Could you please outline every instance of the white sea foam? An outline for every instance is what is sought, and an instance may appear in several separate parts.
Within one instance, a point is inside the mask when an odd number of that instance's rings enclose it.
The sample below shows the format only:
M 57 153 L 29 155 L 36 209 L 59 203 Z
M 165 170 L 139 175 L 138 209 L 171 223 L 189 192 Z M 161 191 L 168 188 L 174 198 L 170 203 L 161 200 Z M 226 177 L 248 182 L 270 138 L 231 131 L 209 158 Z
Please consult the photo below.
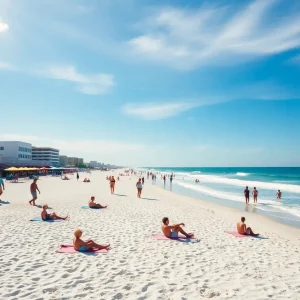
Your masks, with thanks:
M 176 183 L 179 185 L 185 187 L 185 188 L 194 190 L 213 197 L 239 202 L 245 202 L 244 197 L 240 195 L 242 194 L 233 193 L 217 190 L 201 185 L 195 185 L 187 183 L 179 182 Z M 259 198 L 259 204 L 255 207 L 258 209 L 271 211 L 276 212 L 274 211 L 279 211 L 289 213 L 294 215 L 298 217 L 300 217 L 300 208 L 296 207 L 289 207 L 282 204 L 281 202 L 269 199 L 263 199 Z M 267 209 L 267 207 L 273 209 L 271 210 Z
M 251 174 L 249 173 L 237 172 L 236 175 L 237 176 L 245 177 Z
M 197 178 L 202 182 L 207 182 L 223 184 L 234 186 L 238 186 L 243 187 L 247 186 L 251 187 L 255 187 L 263 189 L 272 190 L 276 191 L 279 189 L 283 192 L 285 192 L 300 193 L 300 186 L 290 184 L 269 182 L 255 181 L 236 179 L 219 176 L 211 175 L 189 175 L 189 177 L 193 178 Z

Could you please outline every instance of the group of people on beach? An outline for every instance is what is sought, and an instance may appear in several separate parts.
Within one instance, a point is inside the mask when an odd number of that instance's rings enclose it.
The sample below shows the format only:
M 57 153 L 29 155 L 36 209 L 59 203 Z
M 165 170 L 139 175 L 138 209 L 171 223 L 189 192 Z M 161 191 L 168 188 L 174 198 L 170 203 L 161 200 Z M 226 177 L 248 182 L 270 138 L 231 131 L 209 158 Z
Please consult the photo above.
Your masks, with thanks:
M 244 193 L 246 204 L 249 204 L 250 192 L 249 188 L 248 187 L 247 185 L 244 191 Z M 252 191 L 253 201 L 254 199 L 254 204 L 257 204 L 258 195 L 259 193 L 255 186 Z M 281 191 L 279 189 L 276 194 L 278 200 L 280 200 L 282 195 Z

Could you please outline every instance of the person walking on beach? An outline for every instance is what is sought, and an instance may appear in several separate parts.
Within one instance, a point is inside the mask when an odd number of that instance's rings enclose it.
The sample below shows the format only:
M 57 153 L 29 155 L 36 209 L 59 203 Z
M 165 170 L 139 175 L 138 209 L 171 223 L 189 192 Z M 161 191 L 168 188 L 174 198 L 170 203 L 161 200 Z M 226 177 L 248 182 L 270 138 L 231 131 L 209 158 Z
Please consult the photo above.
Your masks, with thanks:
M 110 179 L 110 186 L 111 194 L 114 194 L 115 183 L 115 179 L 113 175 Z
M 166 184 L 166 176 L 164 174 L 163 178 L 164 184 L 164 188 Z
M 69 217 L 68 216 L 64 217 L 60 217 L 55 214 L 56 213 L 49 214 L 47 213 L 48 205 L 46 204 L 45 203 L 42 207 L 43 209 L 41 213 L 41 217 L 43 221 L 56 220 L 65 220 Z
M 244 235 L 258 236 L 260 234 L 255 234 L 249 226 L 248 229 L 245 223 L 244 224 L 245 220 L 245 217 L 242 217 L 240 222 L 237 223 L 237 230 L 239 234 Z
M 83 231 L 79 229 L 75 229 L 74 233 L 73 246 L 76 251 L 85 252 L 96 250 L 108 249 L 110 246 L 110 244 L 106 245 L 100 245 L 96 243 L 92 240 L 88 240 L 85 242 L 80 239 L 82 235 Z
M 137 192 L 137 197 L 140 198 L 141 198 L 141 195 L 143 187 L 141 180 L 141 179 L 140 177 L 137 183 L 136 182 Z
M 249 204 L 249 195 L 250 191 L 249 190 L 247 185 L 244 191 L 244 194 L 246 202 L 246 204 Z
M 0 178 L 0 198 L 1 196 L 2 195 L 4 190 L 5 190 L 4 182 L 2 178 Z M 0 200 L 1 202 L 1 198 Z
M 179 233 L 181 233 L 187 237 L 185 238 L 190 238 L 194 236 L 194 234 L 190 233 L 191 234 L 186 233 L 181 227 L 186 225 L 183 223 L 171 225 L 169 225 L 169 219 L 168 217 L 164 217 L 162 220 L 163 223 L 161 228 L 164 235 L 169 238 L 177 238 L 179 237 Z
M 277 199 L 279 199 L 280 201 L 282 194 L 280 190 L 279 189 L 277 193 L 276 196 L 277 194 Z M 1 195 L 1 194 L 0 193 L 0 195 Z
M 38 191 L 40 195 L 40 191 L 38 187 L 36 181 L 37 183 L 37 178 L 36 178 L 32 181 L 34 182 L 30 185 L 30 189 L 33 199 L 29 201 L 29 204 L 35 206 L 36 204 L 35 205 L 35 201 L 37 198 L 37 191 Z
M 79 173 L 77 171 L 77 182 L 79 179 Z
M 142 185 L 144 185 L 144 177 L 142 177 Z
M 258 195 L 258 191 L 255 186 L 254 189 L 252 192 L 253 197 L 254 201 L 254 204 L 258 203 L 257 202 Z

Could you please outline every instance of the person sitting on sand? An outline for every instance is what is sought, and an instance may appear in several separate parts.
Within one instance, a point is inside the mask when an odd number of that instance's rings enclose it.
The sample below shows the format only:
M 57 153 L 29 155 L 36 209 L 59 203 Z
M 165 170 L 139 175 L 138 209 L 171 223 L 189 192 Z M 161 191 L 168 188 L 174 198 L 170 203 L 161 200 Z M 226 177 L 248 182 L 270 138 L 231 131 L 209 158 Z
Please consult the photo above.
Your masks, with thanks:
M 75 229 L 74 233 L 73 246 L 76 251 L 85 252 L 96 250 L 108 249 L 110 247 L 110 243 L 109 245 L 105 245 L 103 246 L 98 244 L 91 240 L 89 240 L 85 242 L 80 239 L 82 235 L 83 231 L 79 229 Z
M 193 236 L 193 234 L 189 234 L 184 231 L 181 227 L 186 225 L 183 223 L 171 225 L 169 225 L 169 219 L 168 217 L 164 217 L 162 220 L 163 223 L 162 227 L 162 231 L 166 237 L 171 238 L 178 238 L 179 236 L 178 234 L 179 232 L 186 236 L 188 238 L 194 237 Z
M 92 208 L 107 208 L 107 206 L 103 206 L 100 204 L 98 204 L 94 202 L 95 198 L 96 197 L 92 196 L 89 202 L 89 207 Z
M 69 179 L 66 175 L 61 179 L 64 180 L 69 180 Z
M 56 220 L 65 220 L 69 217 L 68 216 L 64 217 L 60 217 L 55 214 L 56 213 L 48 214 L 47 212 L 48 206 L 49 205 L 45 204 L 41 207 L 43 208 L 41 215 L 41 217 L 43 221 Z
M 85 182 L 90 182 L 90 179 L 86 178 L 82 181 Z
M 245 217 L 242 217 L 240 222 L 237 223 L 237 230 L 239 234 L 244 235 L 257 236 L 260 234 L 255 234 L 249 226 L 248 229 L 245 223 L 244 224 L 245 220 Z

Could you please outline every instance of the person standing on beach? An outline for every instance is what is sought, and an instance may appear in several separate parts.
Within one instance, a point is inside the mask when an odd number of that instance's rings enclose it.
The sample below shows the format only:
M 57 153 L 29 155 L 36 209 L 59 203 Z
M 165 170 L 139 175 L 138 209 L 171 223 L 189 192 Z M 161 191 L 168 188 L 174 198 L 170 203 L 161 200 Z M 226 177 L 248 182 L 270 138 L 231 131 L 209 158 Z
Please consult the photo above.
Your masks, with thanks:
M 110 186 L 111 194 L 114 194 L 115 182 L 114 176 L 113 175 L 110 179 Z
M 1 196 L 2 195 L 4 190 L 5 190 L 4 182 L 2 178 L 0 178 L 0 198 Z
M 79 179 L 79 173 L 77 171 L 77 182 Z
M 33 206 L 37 205 L 35 203 L 36 198 L 37 200 L 37 191 L 38 191 L 40 195 L 40 189 L 39 191 L 36 181 L 37 183 L 37 178 L 36 178 L 32 181 L 34 182 L 30 185 L 30 189 L 33 199 L 29 201 L 30 206 L 31 205 L 35 205 Z
M 142 185 L 144 185 L 144 177 L 142 177 Z
M 254 189 L 252 192 L 253 197 L 254 201 L 254 204 L 258 203 L 257 202 L 258 195 L 258 191 L 255 186 Z
M 141 180 L 141 179 L 140 177 L 137 183 L 136 182 L 137 192 L 137 197 L 140 198 L 141 198 L 141 195 L 143 187 Z
M 277 193 L 276 196 L 277 194 L 277 199 L 281 200 L 281 198 L 282 194 L 280 190 L 279 189 Z M 1 195 L 1 194 L 0 193 L 0 195 Z
M 166 176 L 164 174 L 163 178 L 164 182 L 164 188 L 166 184 Z
M 249 193 L 250 193 L 247 185 L 245 191 L 244 189 L 244 194 L 246 202 L 246 204 L 249 204 Z

